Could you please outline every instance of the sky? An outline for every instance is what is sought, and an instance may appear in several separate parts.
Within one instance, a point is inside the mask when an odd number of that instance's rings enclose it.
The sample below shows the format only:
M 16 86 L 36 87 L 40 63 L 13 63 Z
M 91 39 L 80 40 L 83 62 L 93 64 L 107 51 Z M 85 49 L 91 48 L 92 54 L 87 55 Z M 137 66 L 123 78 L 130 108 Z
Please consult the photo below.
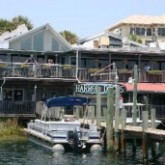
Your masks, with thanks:
M 55 31 L 60 32 L 66 30 L 68 30 L 76 34 L 80 39 L 91 36 L 104 31 L 108 27 L 132 15 L 143 15 L 156 16 L 165 15 L 165 0 L 1 0 L 0 7 L 0 18 L 10 20 L 14 17 L 20 15 L 28 18 L 32 22 L 34 29 L 47 23 L 49 23 L 53 27 Z

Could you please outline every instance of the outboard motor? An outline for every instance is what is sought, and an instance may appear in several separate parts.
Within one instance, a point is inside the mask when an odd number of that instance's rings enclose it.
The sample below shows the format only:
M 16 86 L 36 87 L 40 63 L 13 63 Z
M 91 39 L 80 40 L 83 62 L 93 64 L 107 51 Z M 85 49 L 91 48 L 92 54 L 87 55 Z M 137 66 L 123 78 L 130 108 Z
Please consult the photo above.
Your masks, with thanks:
M 82 152 L 83 143 L 82 142 L 80 138 L 81 137 L 81 133 L 76 130 L 74 132 L 73 145 L 73 149 L 75 153 L 79 153 Z

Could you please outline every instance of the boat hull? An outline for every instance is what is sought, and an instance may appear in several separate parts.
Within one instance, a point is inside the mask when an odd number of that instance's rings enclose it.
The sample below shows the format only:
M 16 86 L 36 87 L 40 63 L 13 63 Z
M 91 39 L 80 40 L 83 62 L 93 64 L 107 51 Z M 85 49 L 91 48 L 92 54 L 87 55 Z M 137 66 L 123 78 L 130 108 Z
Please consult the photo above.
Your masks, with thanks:
M 81 128 L 81 126 L 79 122 L 53 122 L 38 120 L 38 119 L 28 124 L 28 128 L 24 131 L 28 134 L 30 141 L 31 141 L 45 147 L 53 151 L 54 150 L 54 146 L 58 144 L 63 146 L 65 151 L 67 151 L 71 150 L 76 152 L 81 151 L 89 151 L 92 146 L 96 144 L 101 146 L 102 144 L 102 140 L 100 136 L 100 132 L 99 132 L 91 127 L 93 129 L 87 129 Z

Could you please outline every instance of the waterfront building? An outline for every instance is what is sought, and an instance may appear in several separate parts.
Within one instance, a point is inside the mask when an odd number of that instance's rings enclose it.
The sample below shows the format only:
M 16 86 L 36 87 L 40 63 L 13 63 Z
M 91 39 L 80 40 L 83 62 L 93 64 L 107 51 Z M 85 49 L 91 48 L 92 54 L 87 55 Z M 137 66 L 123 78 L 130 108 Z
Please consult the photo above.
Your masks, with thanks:
M 123 37 L 113 33 L 112 32 L 104 31 L 104 32 L 96 34 L 97 35 L 93 35 L 80 40 L 79 44 L 84 47 L 89 48 L 121 48 L 125 47 L 123 48 L 138 47 L 147 47 L 144 45 L 139 43 Z
M 129 38 L 133 35 L 136 35 L 140 42 L 141 41 L 144 45 L 148 45 L 152 42 L 158 41 L 159 42 L 164 42 L 165 40 L 165 15 L 157 16 L 150 16 L 138 15 L 134 15 L 120 21 L 113 25 L 105 29 L 112 33 L 118 34 L 123 37 Z
M 165 63 L 164 59 L 165 53 L 159 49 L 150 49 L 147 47 L 134 43 L 134 46 L 129 46 L 125 47 L 121 45 L 121 39 L 110 36 L 118 41 L 115 47 L 115 41 L 111 40 L 109 41 L 103 36 L 102 43 L 105 43 L 103 47 L 89 47 L 81 45 L 80 44 L 76 47 L 71 46 L 67 41 L 48 24 L 46 24 L 38 28 L 29 31 L 9 41 L 9 49 L 0 49 L 0 91 L 1 89 L 0 96 L 1 116 L 15 116 L 33 117 L 40 112 L 44 101 L 48 98 L 55 96 L 74 95 L 72 94 L 85 95 L 92 98 L 92 103 L 95 104 L 95 94 L 87 93 L 81 93 L 82 90 L 76 92 L 76 84 L 90 84 L 94 83 L 93 89 L 96 83 L 101 83 L 104 88 L 108 88 L 105 84 L 114 84 L 114 73 L 112 64 L 116 64 L 119 78 L 119 83 L 127 88 L 123 93 L 125 101 L 132 99 L 133 84 L 128 83 L 129 78 L 133 76 L 133 68 L 134 64 L 138 64 L 138 99 L 140 103 L 143 98 L 143 95 L 147 95 L 149 99 L 149 103 L 158 110 L 159 116 L 162 116 L 164 107 L 165 81 Z M 36 61 L 35 63 L 29 63 L 25 62 L 32 54 Z M 147 71 L 143 69 L 146 63 L 150 65 L 151 70 Z M 106 103 L 106 96 L 103 92 L 103 102 Z M 107 43 L 111 43 L 113 46 L 104 47 Z M 51 59 L 52 63 L 48 63 Z M 105 108 L 105 103 L 103 107 Z

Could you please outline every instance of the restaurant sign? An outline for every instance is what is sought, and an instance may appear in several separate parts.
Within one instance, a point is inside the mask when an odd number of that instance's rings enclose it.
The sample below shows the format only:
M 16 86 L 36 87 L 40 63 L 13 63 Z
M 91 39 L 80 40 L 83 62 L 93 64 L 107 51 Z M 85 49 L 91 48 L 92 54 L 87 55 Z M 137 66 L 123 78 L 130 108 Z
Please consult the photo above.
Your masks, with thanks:
M 124 93 L 126 90 L 125 86 L 121 85 L 122 84 L 117 84 L 117 85 L 113 83 L 79 83 L 81 84 L 76 84 L 75 91 L 76 93 L 85 94 L 96 94 L 97 89 L 97 85 L 99 88 L 100 86 L 101 94 L 106 94 L 108 93 L 108 89 L 111 88 L 116 89 L 116 86 L 120 87 L 119 88 L 120 93 Z

